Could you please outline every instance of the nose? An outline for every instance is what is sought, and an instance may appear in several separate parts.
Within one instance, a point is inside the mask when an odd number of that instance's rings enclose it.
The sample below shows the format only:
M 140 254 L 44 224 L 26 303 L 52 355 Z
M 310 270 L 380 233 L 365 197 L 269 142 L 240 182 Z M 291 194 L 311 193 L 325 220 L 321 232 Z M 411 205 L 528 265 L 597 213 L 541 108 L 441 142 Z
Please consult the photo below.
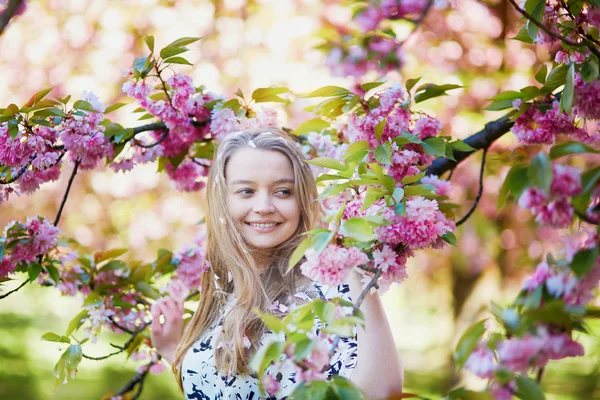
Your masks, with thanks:
M 275 208 L 272 197 L 269 193 L 263 193 L 255 197 L 256 201 L 253 207 L 253 211 L 260 214 L 269 214 L 275 212 Z

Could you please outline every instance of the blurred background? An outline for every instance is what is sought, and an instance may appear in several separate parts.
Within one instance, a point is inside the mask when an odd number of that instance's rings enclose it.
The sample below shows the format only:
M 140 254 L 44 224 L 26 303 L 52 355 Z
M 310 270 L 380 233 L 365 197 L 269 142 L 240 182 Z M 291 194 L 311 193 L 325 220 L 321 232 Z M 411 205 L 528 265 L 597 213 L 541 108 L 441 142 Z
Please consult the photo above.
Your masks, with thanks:
M 301 94 L 325 85 L 351 85 L 351 79 L 332 76 L 325 63 L 326 55 L 315 49 L 332 23 L 349 25 L 351 10 L 339 1 L 293 0 L 127 0 L 30 0 L 25 13 L 15 18 L 0 38 L 0 105 L 23 104 L 35 91 L 55 85 L 53 96 L 78 95 L 84 90 L 95 92 L 106 106 L 122 99 L 123 70 L 131 65 L 133 59 L 146 54 L 143 35 L 155 35 L 157 49 L 182 36 L 204 36 L 202 40 L 192 45 L 187 57 L 195 66 L 178 69 L 215 93 L 231 96 L 239 87 L 246 94 L 259 87 L 283 85 Z M 436 399 L 459 383 L 480 390 L 485 382 L 456 371 L 452 364 L 452 350 L 466 328 L 487 315 L 489 302 L 508 303 L 518 292 L 524 278 L 548 252 L 554 252 L 568 232 L 540 229 L 532 222 L 529 213 L 511 204 L 497 212 L 497 193 L 509 168 L 501 161 L 514 152 L 516 143 L 510 133 L 495 144 L 488 155 L 483 196 L 476 212 L 457 232 L 459 247 L 420 253 L 408 267 L 409 279 L 383 296 L 399 351 L 405 363 L 406 390 Z M 444 121 L 444 134 L 464 139 L 503 114 L 484 110 L 490 98 L 502 90 L 519 89 L 530 84 L 541 63 L 552 59 L 549 49 L 511 40 L 521 26 L 508 1 L 457 0 L 454 9 L 431 12 L 405 44 L 405 67 L 387 74 L 391 83 L 423 75 L 423 82 L 456 83 L 466 86 L 445 97 L 425 102 L 422 109 Z M 156 165 L 142 165 L 127 173 L 98 169 L 78 175 L 59 226 L 64 234 L 95 250 L 129 246 L 131 259 L 153 261 L 159 248 L 176 249 L 191 241 L 204 212 L 202 195 L 175 191 L 164 174 L 156 174 Z M 137 363 L 120 356 L 99 362 L 84 360 L 74 381 L 53 389 L 53 367 L 61 353 L 59 344 L 39 340 L 46 331 L 62 332 L 80 309 L 82 298 L 62 297 L 56 289 L 30 285 L 0 302 L 0 399 L 96 399 L 119 389 L 134 374 Z M 587 356 L 549 364 L 542 383 L 550 400 L 600 398 L 600 325 L 589 325 L 590 335 L 581 337 Z M 31 196 L 14 197 L 0 205 L 0 226 L 37 214 L 54 218 L 67 182 L 68 172 L 58 181 L 48 184 Z M 452 200 L 464 206 L 456 212 L 459 217 L 468 211 L 477 192 L 480 159 L 476 156 L 462 164 L 451 177 L 455 188 Z M 169 371 L 148 378 L 141 399 L 177 398 L 177 387 Z M 279 109 L 282 125 L 292 128 L 311 115 L 303 110 L 309 100 L 297 100 Z M 126 126 L 141 124 L 131 114 L 134 104 L 117 111 L 112 119 Z M 105 336 L 98 342 L 96 355 L 106 354 L 108 341 L 118 342 L 123 338 Z M 408 35 L 413 26 L 399 21 L 393 30 Z

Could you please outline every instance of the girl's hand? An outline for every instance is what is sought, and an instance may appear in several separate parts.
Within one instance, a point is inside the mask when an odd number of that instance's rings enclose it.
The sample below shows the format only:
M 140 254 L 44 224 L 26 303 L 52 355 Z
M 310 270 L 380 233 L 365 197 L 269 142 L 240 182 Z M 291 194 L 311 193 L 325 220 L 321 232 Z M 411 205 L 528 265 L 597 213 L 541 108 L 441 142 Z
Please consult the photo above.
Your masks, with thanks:
M 151 340 L 153 345 L 158 351 L 167 361 L 172 362 L 177 347 L 182 336 L 183 322 L 183 302 L 178 302 L 170 297 L 164 297 L 159 299 L 151 306 L 152 319 Z M 164 318 L 164 323 L 159 322 L 161 314 Z

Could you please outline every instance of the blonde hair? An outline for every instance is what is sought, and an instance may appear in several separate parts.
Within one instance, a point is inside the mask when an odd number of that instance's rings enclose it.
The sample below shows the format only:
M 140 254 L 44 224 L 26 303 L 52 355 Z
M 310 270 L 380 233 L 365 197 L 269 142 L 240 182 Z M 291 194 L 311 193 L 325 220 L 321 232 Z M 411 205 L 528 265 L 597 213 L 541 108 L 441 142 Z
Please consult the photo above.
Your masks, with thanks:
M 218 370 L 224 374 L 248 372 L 249 350 L 244 347 L 244 334 L 249 339 L 254 349 L 258 347 L 265 330 L 264 324 L 252 310 L 256 307 L 264 313 L 275 299 L 280 301 L 293 294 L 300 284 L 306 284 L 307 280 L 295 269 L 286 275 L 291 254 L 303 239 L 300 235 L 312 228 L 318 216 L 319 210 L 315 180 L 294 137 L 278 129 L 270 128 L 229 134 L 218 146 L 208 178 L 207 187 L 207 203 L 209 211 L 206 218 L 207 240 L 207 257 L 212 268 L 204 274 L 201 285 L 201 296 L 198 308 L 189 323 L 176 351 L 173 364 L 173 370 L 181 388 L 181 364 L 186 353 L 208 327 L 219 317 L 221 308 L 231 295 L 237 301 L 224 317 L 221 339 L 225 345 L 215 351 L 215 360 Z M 283 153 L 290 159 L 294 173 L 294 191 L 301 214 L 299 226 L 292 236 L 273 250 L 267 269 L 263 274 L 259 272 L 252 254 L 252 249 L 243 239 L 227 207 L 227 187 L 225 173 L 228 161 L 237 151 L 247 147 Z

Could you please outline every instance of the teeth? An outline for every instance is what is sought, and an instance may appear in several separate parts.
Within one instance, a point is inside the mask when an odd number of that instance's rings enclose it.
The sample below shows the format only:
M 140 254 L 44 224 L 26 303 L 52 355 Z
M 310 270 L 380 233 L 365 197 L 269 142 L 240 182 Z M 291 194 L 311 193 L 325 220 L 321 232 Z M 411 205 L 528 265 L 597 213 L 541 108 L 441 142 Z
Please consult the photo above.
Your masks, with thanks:
M 250 225 L 257 227 L 266 228 L 272 227 L 277 225 L 277 223 L 270 223 L 266 224 L 262 223 L 251 223 Z

